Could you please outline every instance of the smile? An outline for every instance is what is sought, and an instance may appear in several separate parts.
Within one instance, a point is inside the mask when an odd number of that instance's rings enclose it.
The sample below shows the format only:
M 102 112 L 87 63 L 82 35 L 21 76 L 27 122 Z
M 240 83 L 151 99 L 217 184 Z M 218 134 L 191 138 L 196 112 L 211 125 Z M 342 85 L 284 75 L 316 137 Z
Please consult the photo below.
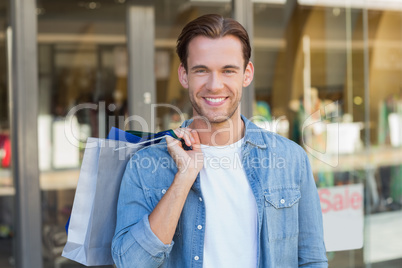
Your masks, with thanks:
M 212 103 L 217 104 L 222 102 L 227 98 L 210 98 L 206 97 L 205 100 Z

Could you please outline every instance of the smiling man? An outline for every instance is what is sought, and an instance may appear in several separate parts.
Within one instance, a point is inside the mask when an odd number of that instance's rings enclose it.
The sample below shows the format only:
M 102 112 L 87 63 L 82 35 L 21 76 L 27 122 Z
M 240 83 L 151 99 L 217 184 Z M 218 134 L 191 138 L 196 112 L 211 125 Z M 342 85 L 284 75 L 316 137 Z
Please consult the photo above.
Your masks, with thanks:
M 309 161 L 303 149 L 291 141 L 272 133 L 260 129 L 240 114 L 240 103 L 243 89 L 253 81 L 254 66 L 250 61 L 251 49 L 247 32 L 239 23 L 232 19 L 226 19 L 218 15 L 205 15 L 187 24 L 178 39 L 177 50 L 181 63 L 178 72 L 180 83 L 187 89 L 193 109 L 193 119 L 183 123 L 182 128 L 176 131 L 189 148 L 184 149 L 178 141 L 168 137 L 165 141 L 138 151 L 129 162 L 121 184 L 115 237 L 112 244 L 112 254 L 117 267 L 280 267 L 327 267 L 327 262 L 323 237 L 321 208 Z

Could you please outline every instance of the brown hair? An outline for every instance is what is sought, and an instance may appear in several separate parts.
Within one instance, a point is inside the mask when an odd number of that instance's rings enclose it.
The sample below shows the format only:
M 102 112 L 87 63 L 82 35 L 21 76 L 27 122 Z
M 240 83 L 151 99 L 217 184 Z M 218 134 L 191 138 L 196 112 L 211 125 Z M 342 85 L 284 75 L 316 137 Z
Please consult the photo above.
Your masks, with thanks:
M 233 19 L 229 18 L 225 18 L 220 15 L 214 14 L 208 14 L 197 18 L 186 25 L 179 36 L 177 42 L 176 51 L 186 71 L 187 69 L 188 45 L 192 39 L 200 35 L 214 39 L 223 37 L 228 35 L 232 35 L 238 38 L 242 45 L 244 64 L 245 69 L 251 57 L 251 48 L 248 33 L 240 23 Z

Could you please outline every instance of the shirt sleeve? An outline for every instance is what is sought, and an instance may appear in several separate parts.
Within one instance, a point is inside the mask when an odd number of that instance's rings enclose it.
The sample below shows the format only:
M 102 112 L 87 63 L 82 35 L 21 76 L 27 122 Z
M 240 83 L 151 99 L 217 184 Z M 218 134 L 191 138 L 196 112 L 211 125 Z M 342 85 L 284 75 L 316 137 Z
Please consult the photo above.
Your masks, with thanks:
M 328 266 L 324 241 L 323 236 L 323 225 L 321 207 L 319 198 L 316 186 L 310 164 L 307 154 L 303 151 L 303 158 L 301 180 L 300 186 L 301 192 L 301 197 L 299 203 L 299 230 L 298 253 L 298 261 L 299 267 L 323 268 Z
M 130 159 L 123 176 L 120 191 L 117 210 L 117 218 L 115 234 L 112 243 L 112 255 L 116 266 L 120 268 L 129 267 L 159 267 L 164 261 L 169 254 L 173 246 L 174 242 L 166 246 L 151 230 L 148 218 L 153 209 L 146 200 L 146 195 L 141 183 L 141 179 L 136 166 Z

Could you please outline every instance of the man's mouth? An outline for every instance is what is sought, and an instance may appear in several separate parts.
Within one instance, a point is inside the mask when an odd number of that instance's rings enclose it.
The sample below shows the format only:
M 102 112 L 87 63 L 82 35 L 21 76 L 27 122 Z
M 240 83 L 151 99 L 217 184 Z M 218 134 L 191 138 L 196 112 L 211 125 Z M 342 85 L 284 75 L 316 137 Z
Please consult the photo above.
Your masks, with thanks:
M 208 102 L 217 103 L 223 102 L 226 98 L 205 98 Z

